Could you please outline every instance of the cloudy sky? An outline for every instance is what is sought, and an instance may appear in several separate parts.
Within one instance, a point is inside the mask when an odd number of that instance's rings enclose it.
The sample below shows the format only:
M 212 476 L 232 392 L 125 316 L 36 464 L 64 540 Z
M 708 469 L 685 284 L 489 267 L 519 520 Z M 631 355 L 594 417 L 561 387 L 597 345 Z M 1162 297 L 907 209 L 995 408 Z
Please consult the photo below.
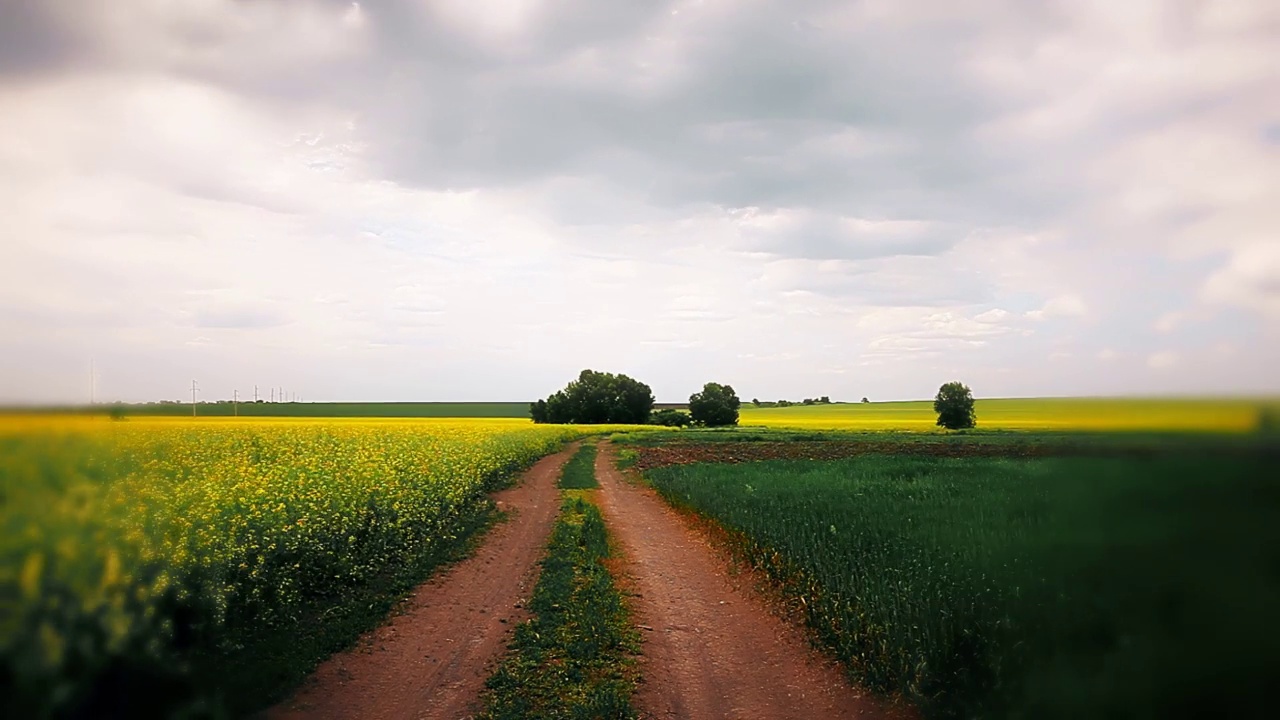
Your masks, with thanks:
M 955 3 L 896 0 L 125 0 L 0 0 L 0 401 L 87 401 L 93 360 L 99 400 L 180 399 L 196 378 L 208 400 L 278 385 L 309 400 L 514 400 L 549 394 L 585 367 L 628 373 L 651 384 L 660 400 L 681 400 L 709 379 L 733 384 L 744 397 L 925 398 L 945 380 L 964 379 L 981 396 L 1280 392 L 1280 352 L 1280 4 L 1270 0 L 975 0 Z

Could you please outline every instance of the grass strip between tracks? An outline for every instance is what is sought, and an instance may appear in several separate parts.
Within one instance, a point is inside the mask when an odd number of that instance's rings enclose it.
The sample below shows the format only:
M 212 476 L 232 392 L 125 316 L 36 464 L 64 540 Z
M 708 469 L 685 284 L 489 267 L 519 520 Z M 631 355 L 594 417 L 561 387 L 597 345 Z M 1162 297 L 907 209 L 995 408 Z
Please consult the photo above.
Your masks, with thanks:
M 483 711 L 478 717 L 491 720 L 522 718 L 635 718 L 631 697 L 637 681 L 638 634 L 630 623 L 628 610 L 604 562 L 611 552 L 601 512 L 579 492 L 569 491 L 566 496 L 542 565 L 542 573 L 529 605 L 534 617 L 518 626 L 506 657 L 487 684 Z
M 558 486 L 562 489 L 571 490 L 591 489 L 599 487 L 593 471 L 597 454 L 597 445 L 593 442 L 584 442 L 572 458 L 565 464 L 560 477 Z

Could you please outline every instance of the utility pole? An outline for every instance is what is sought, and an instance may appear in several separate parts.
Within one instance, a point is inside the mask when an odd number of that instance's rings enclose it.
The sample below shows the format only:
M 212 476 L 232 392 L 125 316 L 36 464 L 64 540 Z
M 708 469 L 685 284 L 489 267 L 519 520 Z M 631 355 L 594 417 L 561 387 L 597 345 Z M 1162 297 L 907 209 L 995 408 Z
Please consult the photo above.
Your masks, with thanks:
M 96 404 L 96 372 L 95 361 L 91 358 L 90 369 L 90 406 Z
M 254 399 L 255 403 L 259 401 L 259 394 L 258 387 L 255 383 L 254 390 Z
M 193 379 L 192 384 L 192 416 L 196 418 L 196 412 L 197 394 L 198 388 L 197 381 Z
M 238 416 L 238 390 L 233 390 L 233 416 Z
M 273 404 L 275 401 L 275 389 L 273 386 L 271 389 L 271 400 L 270 400 Z

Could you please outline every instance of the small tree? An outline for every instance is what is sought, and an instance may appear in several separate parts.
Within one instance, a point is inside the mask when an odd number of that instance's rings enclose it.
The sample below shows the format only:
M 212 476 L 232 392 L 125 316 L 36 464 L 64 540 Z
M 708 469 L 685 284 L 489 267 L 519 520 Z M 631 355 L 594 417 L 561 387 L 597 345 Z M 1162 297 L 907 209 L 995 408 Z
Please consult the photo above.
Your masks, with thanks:
M 950 382 L 941 386 L 935 398 L 934 409 L 938 414 L 937 425 L 951 430 L 973 428 L 976 424 L 976 415 L 974 405 L 974 399 L 970 390 L 967 386 L 959 382 Z
M 739 416 L 740 400 L 731 386 L 714 383 L 706 383 L 702 391 L 690 396 L 689 406 L 690 414 L 694 423 L 708 427 L 737 425 Z
M 693 424 L 691 416 L 688 412 L 676 409 L 666 408 L 652 412 L 649 420 L 649 424 L 670 427 L 686 427 Z
M 861 403 L 867 404 L 871 403 L 870 402 L 868 398 L 864 396 L 861 400 Z

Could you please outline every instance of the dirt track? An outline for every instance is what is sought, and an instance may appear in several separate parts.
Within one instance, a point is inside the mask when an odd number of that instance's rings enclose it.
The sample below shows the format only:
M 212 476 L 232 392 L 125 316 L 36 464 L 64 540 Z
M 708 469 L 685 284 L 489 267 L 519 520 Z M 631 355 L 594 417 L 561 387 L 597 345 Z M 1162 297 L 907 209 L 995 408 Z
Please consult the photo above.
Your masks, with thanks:
M 626 483 L 614 466 L 615 449 L 606 441 L 597 458 L 596 471 L 601 487 L 598 498 L 611 532 L 623 548 L 622 581 L 637 594 L 630 600 L 643 632 L 642 684 L 635 699 L 645 718 L 699 718 L 802 719 L 883 717 L 879 704 L 852 688 L 836 665 L 812 650 L 802 633 L 769 613 L 751 592 L 738 586 L 728 575 L 725 560 L 673 510 L 648 488 Z
M 269 710 L 264 716 L 272 720 L 301 719 L 342 720 L 457 719 L 469 716 L 487 677 L 506 646 L 509 631 L 526 616 L 521 608 L 536 581 L 536 563 L 543 551 L 560 504 L 556 483 L 561 468 L 577 445 L 541 460 L 523 476 L 519 485 L 494 496 L 503 509 L 516 510 L 515 516 L 490 532 L 474 555 L 446 570 L 418 588 L 391 622 L 365 635 L 356 646 L 325 661 L 291 699 Z

